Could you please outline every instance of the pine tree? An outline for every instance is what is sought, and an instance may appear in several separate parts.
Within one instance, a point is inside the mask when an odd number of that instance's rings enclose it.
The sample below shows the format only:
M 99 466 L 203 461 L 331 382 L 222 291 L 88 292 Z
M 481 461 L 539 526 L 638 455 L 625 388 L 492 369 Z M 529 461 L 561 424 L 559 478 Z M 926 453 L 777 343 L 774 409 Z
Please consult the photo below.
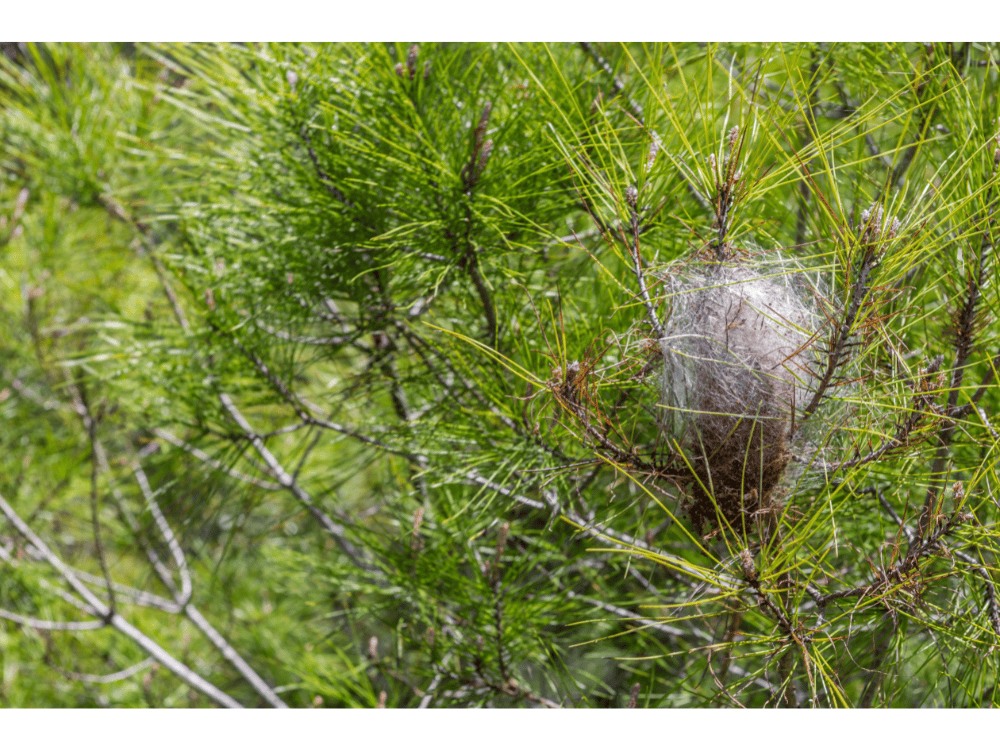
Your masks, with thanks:
M 996 428 L 998 341 L 995 250 L 1000 150 L 997 48 L 975 44 L 583 45 L 6 45 L 0 58 L 0 443 L 0 623 L 3 705 L 444 706 L 990 706 L 998 676 Z

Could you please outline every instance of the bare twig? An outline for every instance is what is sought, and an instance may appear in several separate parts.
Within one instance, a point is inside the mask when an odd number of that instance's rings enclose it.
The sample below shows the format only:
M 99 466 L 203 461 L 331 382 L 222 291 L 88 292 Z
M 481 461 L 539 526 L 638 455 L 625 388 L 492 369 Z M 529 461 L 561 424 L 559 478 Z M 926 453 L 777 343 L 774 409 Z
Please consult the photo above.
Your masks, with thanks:
M 131 678 L 146 669 L 156 664 L 156 660 L 151 657 L 149 657 L 125 669 L 105 675 L 95 675 L 80 673 L 62 669 L 58 670 L 67 678 L 84 682 L 102 684 L 109 684 Z
M 324 512 L 316 506 L 309 495 L 282 466 L 268 449 L 236 406 L 228 394 L 220 393 L 219 399 L 225 409 L 240 427 L 251 444 L 270 469 L 277 482 L 293 495 L 334 539 L 341 548 L 358 567 L 364 570 L 372 570 L 372 566 L 364 560 L 361 551 L 348 539 L 345 527 L 335 522 Z
M 97 440 L 96 434 L 97 422 L 90 409 L 85 390 L 70 381 L 70 388 L 76 409 L 82 420 L 91 446 L 90 497 L 91 523 L 94 542 L 99 564 L 103 575 L 108 599 L 108 609 L 112 615 L 116 610 L 116 604 L 114 590 L 107 562 L 101 531 L 98 508 L 98 475 L 100 464 L 98 457 Z
M 212 684 L 175 658 L 168 652 L 117 613 L 112 611 L 82 583 L 72 571 L 31 529 L 1 495 L 0 498 L 0 510 L 12 525 L 43 554 L 48 562 L 61 574 L 63 578 L 83 599 L 91 610 L 113 627 L 134 642 L 184 682 L 224 707 L 241 708 L 241 704 Z
M 227 466 L 216 460 L 200 449 L 190 444 L 166 430 L 154 427 L 152 431 L 158 437 L 187 452 L 207 465 L 239 481 L 247 483 L 269 491 L 283 490 L 282 485 L 252 477 Z
M 181 590 L 176 600 L 179 606 L 184 607 L 190 601 L 192 594 L 192 582 L 185 555 L 172 529 L 161 511 L 147 477 L 140 464 L 136 461 L 132 464 L 132 469 L 146 502 L 148 508 L 153 517 L 159 531 L 165 541 L 177 567 L 181 580 Z
M 5 619 L 26 626 L 42 630 L 78 631 L 100 629 L 108 626 L 104 620 L 76 621 L 55 621 L 43 620 L 14 613 L 4 609 L 0 609 L 0 619 Z
M 638 192 L 634 186 L 626 188 L 626 200 L 629 204 L 632 236 L 632 240 L 630 249 L 633 262 L 633 271 L 636 277 L 640 292 L 647 311 L 647 319 L 658 339 L 662 339 L 665 335 L 663 326 L 652 302 L 646 284 L 640 254 L 640 234 L 639 217 L 637 211 Z
M 308 125 L 303 125 L 299 134 L 306 147 L 308 155 L 314 167 L 316 174 L 325 190 L 336 200 L 340 203 L 349 208 L 354 208 L 354 203 L 348 199 L 340 188 L 336 185 L 334 180 L 322 169 L 312 143 L 308 130 Z

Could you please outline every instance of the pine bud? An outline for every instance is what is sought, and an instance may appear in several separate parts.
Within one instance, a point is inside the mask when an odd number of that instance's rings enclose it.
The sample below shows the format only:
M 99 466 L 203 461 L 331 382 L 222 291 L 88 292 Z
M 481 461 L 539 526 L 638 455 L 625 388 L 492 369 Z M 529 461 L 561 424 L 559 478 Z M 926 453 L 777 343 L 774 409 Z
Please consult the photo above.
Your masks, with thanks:
M 477 162 L 475 176 L 478 181 L 485 168 L 488 160 L 492 152 L 494 144 L 492 140 L 487 140 L 483 145 Z
M 477 149 L 479 148 L 487 129 L 488 121 L 492 107 L 492 103 L 488 101 L 485 104 L 478 124 L 475 131 L 475 145 Z
M 729 134 L 728 141 L 728 148 L 731 153 L 737 141 L 739 134 L 739 126 L 734 126 L 731 130 Z
M 416 74 L 416 63 L 419 51 L 419 47 L 417 44 L 413 44 L 410 49 L 409 52 L 406 66 L 409 73 L 409 78 L 413 80 Z
M 631 691 L 630 698 L 627 704 L 627 708 L 636 708 L 641 687 L 641 683 L 636 683 L 632 685 Z
M 654 135 L 648 153 L 646 165 L 647 171 L 652 168 L 656 157 L 660 148 L 659 136 Z
M 603 92 L 598 89 L 598 93 L 593 100 L 590 106 L 590 113 L 592 114 L 600 110 L 603 100 Z
M 753 558 L 749 550 L 745 549 L 739 553 L 739 557 L 741 565 L 745 578 L 750 581 L 755 581 L 758 577 Z
M 637 188 L 633 185 L 629 185 L 625 190 L 624 194 L 626 202 L 631 209 L 635 210 L 637 206 L 638 194 Z
M 868 233 L 872 235 L 877 234 L 882 229 L 883 210 L 881 205 L 875 204 L 861 213 L 862 229 L 862 233 Z
M 419 534 L 419 532 L 424 516 L 424 509 L 422 506 L 417 508 L 414 515 L 411 545 L 411 549 L 415 551 L 421 550 L 423 546 L 423 542 Z
M 12 223 L 16 223 L 24 212 L 30 193 L 28 188 L 23 188 L 19 193 L 16 199 L 14 209 L 11 217 Z
M 498 536 L 496 548 L 497 561 L 499 561 L 504 549 L 509 531 L 510 525 L 509 523 L 504 523 L 501 527 Z

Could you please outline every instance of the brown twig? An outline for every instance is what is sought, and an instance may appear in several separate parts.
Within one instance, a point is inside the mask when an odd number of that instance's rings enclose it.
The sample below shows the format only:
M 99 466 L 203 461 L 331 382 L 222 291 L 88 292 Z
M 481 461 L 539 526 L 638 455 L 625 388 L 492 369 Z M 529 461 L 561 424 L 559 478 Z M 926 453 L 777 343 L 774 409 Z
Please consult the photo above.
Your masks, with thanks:
M 951 369 L 951 378 L 947 389 L 948 395 L 946 413 L 950 415 L 959 413 L 957 407 L 968 359 L 974 344 L 977 313 L 986 272 L 988 256 L 993 250 L 991 231 L 995 223 L 996 206 L 1000 201 L 993 198 L 1000 160 L 1000 143 L 998 143 L 993 160 L 992 172 L 986 179 L 989 184 L 985 202 L 985 213 L 980 220 L 983 224 L 979 251 L 975 263 L 967 274 L 965 299 L 956 320 L 955 357 Z M 950 453 L 950 448 L 957 422 L 953 417 L 941 429 L 938 439 L 939 445 L 930 472 L 931 482 L 926 495 L 919 527 L 925 529 L 931 514 L 935 499 L 944 481 L 943 472 Z M 977 400 L 973 400 L 969 406 L 974 406 Z

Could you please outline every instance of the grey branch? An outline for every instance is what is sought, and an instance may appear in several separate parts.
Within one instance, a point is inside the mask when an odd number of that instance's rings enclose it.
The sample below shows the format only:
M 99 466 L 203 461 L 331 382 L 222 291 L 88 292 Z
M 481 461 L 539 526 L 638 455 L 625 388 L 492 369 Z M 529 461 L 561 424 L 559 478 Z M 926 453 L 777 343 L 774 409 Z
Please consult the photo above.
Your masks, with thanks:
M 22 625 L 44 630 L 77 631 L 102 629 L 108 625 L 102 620 L 78 621 L 58 621 L 42 620 L 35 618 L 16 614 L 5 609 L 0 609 L 0 619 L 5 619 Z
M 345 527 L 331 519 L 327 514 L 317 507 L 310 496 L 284 468 L 276 458 L 267 448 L 263 441 L 236 406 L 227 393 L 221 393 L 219 397 L 223 406 L 233 419 L 240 427 L 251 444 L 268 467 L 279 484 L 291 493 L 310 513 L 324 529 L 330 533 L 341 548 L 360 569 L 371 570 L 372 566 L 363 559 L 363 554 L 348 538 Z
M 127 679 L 152 666 L 157 662 L 154 658 L 150 657 L 125 669 L 105 675 L 94 675 L 69 671 L 60 669 L 63 674 L 72 679 L 91 683 L 108 684 Z
M 269 491 L 276 491 L 284 489 L 280 484 L 258 479 L 226 466 L 221 462 L 214 459 L 204 451 L 194 446 L 166 430 L 159 428 L 153 428 L 153 433 L 158 437 L 187 452 L 207 465 L 239 481 L 247 483 Z
M 220 705 L 231 708 L 242 708 L 241 704 L 181 662 L 117 613 L 111 611 L 35 533 L 31 529 L 0 494 L 0 510 L 12 525 L 43 554 L 48 563 L 60 573 L 64 579 L 99 617 L 131 640 L 189 686 L 199 691 Z

